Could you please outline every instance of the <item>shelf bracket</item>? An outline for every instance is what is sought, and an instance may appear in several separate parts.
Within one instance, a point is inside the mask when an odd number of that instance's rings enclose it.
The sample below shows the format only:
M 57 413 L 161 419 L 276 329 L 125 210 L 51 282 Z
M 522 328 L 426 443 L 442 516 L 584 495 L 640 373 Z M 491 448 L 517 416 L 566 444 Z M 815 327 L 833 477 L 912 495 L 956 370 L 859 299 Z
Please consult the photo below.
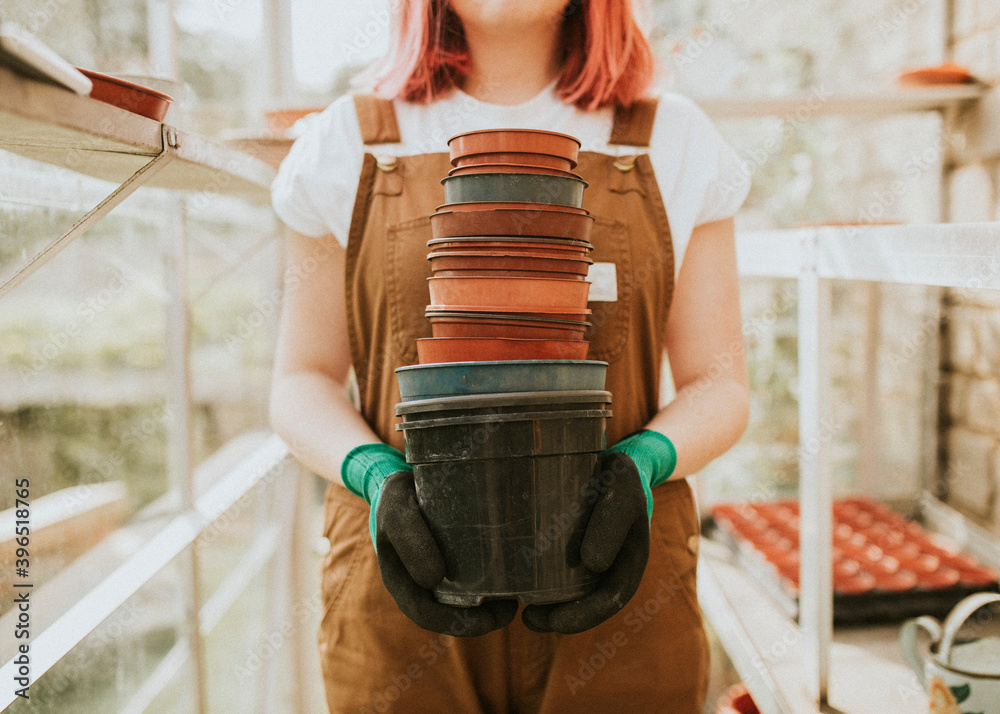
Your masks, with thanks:
M 161 151 L 59 237 L 31 259 L 8 279 L 0 285 L 0 299 L 12 291 L 62 251 L 66 247 L 109 213 L 139 188 L 151 179 L 176 156 L 178 145 L 176 131 L 173 127 L 161 124 Z

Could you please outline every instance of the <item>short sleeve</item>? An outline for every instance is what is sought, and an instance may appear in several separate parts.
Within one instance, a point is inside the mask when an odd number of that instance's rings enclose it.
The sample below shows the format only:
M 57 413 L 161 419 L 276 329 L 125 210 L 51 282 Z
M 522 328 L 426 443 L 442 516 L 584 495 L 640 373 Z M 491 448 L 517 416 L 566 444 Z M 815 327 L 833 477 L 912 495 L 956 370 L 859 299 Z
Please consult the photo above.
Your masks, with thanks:
M 701 147 L 699 151 L 705 159 L 705 168 L 709 173 L 706 191 L 695 222 L 696 226 L 711 222 L 733 217 L 745 201 L 750 189 L 750 169 L 736 152 L 723 138 L 705 114 L 699 108 L 693 129 L 697 137 L 693 140 Z
M 291 229 L 308 236 L 318 237 L 332 233 L 341 244 L 346 246 L 352 210 L 363 158 L 363 147 L 351 96 L 345 95 L 330 105 L 293 145 L 288 155 L 282 163 L 271 188 L 272 204 L 279 219 Z
M 750 172 L 747 166 L 721 135 L 701 108 L 688 98 L 674 93 L 665 93 L 659 100 L 649 151 L 651 161 L 666 211 L 672 238 L 676 269 L 679 270 L 693 231 L 698 226 L 734 216 L 747 196 L 750 186 Z

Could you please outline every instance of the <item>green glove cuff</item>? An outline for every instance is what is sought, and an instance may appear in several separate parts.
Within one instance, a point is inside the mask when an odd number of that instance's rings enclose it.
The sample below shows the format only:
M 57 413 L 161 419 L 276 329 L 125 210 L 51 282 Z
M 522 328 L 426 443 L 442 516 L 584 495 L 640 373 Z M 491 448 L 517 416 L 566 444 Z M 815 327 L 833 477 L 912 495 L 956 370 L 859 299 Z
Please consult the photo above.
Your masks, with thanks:
M 651 521 L 653 506 L 651 487 L 659 485 L 668 480 L 676 468 L 677 458 L 676 450 L 669 438 L 655 431 L 643 430 L 620 441 L 606 451 L 611 452 L 620 452 L 630 457 L 642 476 L 642 485 L 647 498 L 647 510 Z
M 392 474 L 401 471 L 412 471 L 412 467 L 406 462 L 402 453 L 390 446 L 380 442 L 361 445 L 352 450 L 344 459 L 341 469 L 341 477 L 344 484 L 353 494 L 365 499 L 370 506 L 369 528 L 373 543 L 375 543 L 376 523 L 375 515 L 382 486 L 387 478 Z

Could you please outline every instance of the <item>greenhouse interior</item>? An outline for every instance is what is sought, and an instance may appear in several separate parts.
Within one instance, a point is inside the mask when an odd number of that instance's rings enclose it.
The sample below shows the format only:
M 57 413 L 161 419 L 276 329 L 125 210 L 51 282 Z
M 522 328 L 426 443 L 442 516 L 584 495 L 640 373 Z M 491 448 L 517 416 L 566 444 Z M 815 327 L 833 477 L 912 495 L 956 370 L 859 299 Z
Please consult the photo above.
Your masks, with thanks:
M 439 674 L 426 652 L 374 687 L 366 705 L 336 706 L 317 633 L 341 600 L 328 519 L 329 484 L 274 424 L 270 396 L 295 239 L 272 203 L 279 168 L 300 136 L 315 136 L 337 99 L 362 91 L 417 8 L 486 6 L 478 0 L 133 0 L 0 0 L 0 560 L 0 706 L 14 713 L 414 711 L 404 697 Z M 686 479 L 697 501 L 698 533 L 685 543 L 697 565 L 697 604 L 711 654 L 700 699 L 705 714 L 1000 712 L 1000 134 L 1000 3 L 995 0 L 634 0 L 630 11 L 653 53 L 652 94 L 679 97 L 708 119 L 742 163 L 750 189 L 734 218 L 742 338 L 703 367 L 709 381 L 744 361 L 749 384 L 747 426 L 733 446 Z M 523 711 L 591 711 L 587 693 L 620 663 L 657 655 L 628 650 L 634 631 L 624 624 L 614 637 L 593 634 L 574 667 L 546 685 L 568 691 L 573 707 Z M 95 96 L 99 79 L 78 69 L 107 74 L 167 96 L 164 116 Z M 654 620 L 678 603 L 636 597 L 617 616 Z M 678 401 L 667 353 L 658 382 L 660 407 Z M 623 5 L 615 0 L 573 0 L 561 12 Z M 376 181 L 394 182 L 395 159 L 377 156 Z M 448 168 L 448 135 L 422 137 Z M 622 711 L 632 711 L 628 678 L 615 684 Z M 592 298 L 602 278 L 596 252 L 588 273 Z M 594 197 L 606 180 L 584 176 Z M 687 712 L 665 700 L 656 711 Z

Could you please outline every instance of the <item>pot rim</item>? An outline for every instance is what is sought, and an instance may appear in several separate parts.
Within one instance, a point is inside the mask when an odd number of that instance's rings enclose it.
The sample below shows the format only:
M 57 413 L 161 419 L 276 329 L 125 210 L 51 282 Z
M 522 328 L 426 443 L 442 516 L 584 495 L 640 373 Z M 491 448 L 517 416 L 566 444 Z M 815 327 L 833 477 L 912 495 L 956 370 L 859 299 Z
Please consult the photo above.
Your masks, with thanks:
M 446 203 L 435 206 L 435 212 L 431 214 L 430 218 L 446 213 L 473 213 L 481 211 L 534 211 L 566 214 L 580 216 L 584 216 L 593 220 L 593 216 L 586 209 L 565 204 L 544 203 L 525 201 L 508 201 L 499 200 L 495 201 L 469 201 Z M 481 208 L 455 210 L 451 207 L 458 205 L 468 205 L 477 203 Z M 509 204 L 520 204 L 514 206 Z
M 449 175 L 439 180 L 446 187 L 448 182 L 462 179 L 474 181 L 488 180 L 482 177 L 487 177 L 492 180 L 501 180 L 493 177 L 532 177 L 543 176 L 547 179 L 562 181 L 582 183 L 585 190 L 590 185 L 582 178 L 577 175 L 567 176 L 545 174 L 528 172 L 506 172 L 502 173 L 492 172 L 485 172 L 481 173 L 474 173 L 459 175 Z M 558 205 L 567 205 L 565 204 L 555 204 Z
M 589 308 L 559 308 L 537 307 L 526 307 L 522 308 L 517 308 L 512 312 L 506 314 L 524 313 L 533 314 L 570 314 L 591 315 L 593 311 Z M 502 311 L 505 306 L 492 306 L 488 307 L 461 305 L 428 305 L 426 311 L 431 312 L 436 312 L 436 308 L 446 311 L 479 312 L 479 311 L 496 309 Z
M 539 322 L 554 323 L 554 325 L 569 325 L 565 329 L 570 330 L 585 329 L 591 327 L 592 323 L 588 321 L 567 320 L 559 318 L 537 317 L 528 317 L 499 313 L 487 313 L 471 314 L 463 312 L 449 311 L 425 311 L 425 318 L 429 319 L 442 318 L 473 320 L 524 322 Z
M 568 257 L 544 255 L 537 255 L 511 254 L 498 249 L 493 251 L 487 250 L 480 252 L 472 251 L 450 250 L 433 251 L 426 256 L 428 260 L 444 257 L 453 258 L 501 258 L 547 260 L 551 260 L 571 262 L 581 262 L 593 264 L 593 260 L 587 255 Z
M 451 168 L 448 173 L 448 177 L 501 173 L 505 174 L 524 173 L 553 176 L 578 179 L 586 183 L 582 176 L 571 171 L 549 167 L 526 164 L 494 163 L 484 163 Z M 491 170 L 499 167 L 510 167 L 515 170 Z M 534 169 L 529 171 L 524 169 Z
M 449 147 L 453 141 L 466 137 L 483 134 L 511 134 L 524 133 L 557 137 L 563 139 L 568 139 L 573 142 L 579 147 L 582 147 L 582 143 L 577 138 L 567 134 L 545 130 L 513 128 L 500 128 L 496 129 L 487 129 L 473 130 L 457 134 L 451 137 L 446 141 Z M 479 152 L 482 153 L 493 153 L 491 152 Z

